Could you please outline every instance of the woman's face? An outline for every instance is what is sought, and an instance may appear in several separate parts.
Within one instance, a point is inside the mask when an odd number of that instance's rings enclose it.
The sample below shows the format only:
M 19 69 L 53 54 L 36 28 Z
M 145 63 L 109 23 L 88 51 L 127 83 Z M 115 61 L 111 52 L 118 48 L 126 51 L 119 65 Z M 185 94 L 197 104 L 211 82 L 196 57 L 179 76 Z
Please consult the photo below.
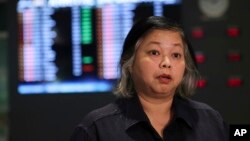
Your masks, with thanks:
M 137 49 L 135 54 L 135 58 L 131 70 L 132 78 L 134 82 L 135 88 L 138 94 L 141 94 L 156 97 L 162 97 L 167 96 L 174 95 L 176 89 L 181 82 L 185 71 L 184 46 L 180 34 L 177 32 L 165 30 L 161 30 L 155 29 L 143 38 Z

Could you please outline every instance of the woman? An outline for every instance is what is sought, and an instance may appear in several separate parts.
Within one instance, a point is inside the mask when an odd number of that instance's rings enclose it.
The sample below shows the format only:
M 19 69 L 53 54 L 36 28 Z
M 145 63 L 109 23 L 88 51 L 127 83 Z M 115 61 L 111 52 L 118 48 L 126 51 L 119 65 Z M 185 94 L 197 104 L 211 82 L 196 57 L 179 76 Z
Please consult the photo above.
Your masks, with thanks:
M 193 58 L 192 53 L 182 29 L 179 25 L 172 21 L 163 17 L 157 17 L 153 16 L 134 24 L 126 38 L 124 44 L 120 62 L 121 72 L 121 77 L 116 89 L 115 93 L 119 98 L 114 102 L 102 108 L 95 110 L 87 115 L 82 122 L 76 129 L 72 137 L 72 141 L 160 141 L 164 140 L 171 141 L 224 141 L 228 140 L 228 130 L 220 114 L 207 105 L 191 100 L 188 98 L 193 92 L 195 88 L 197 77 L 197 70 Z

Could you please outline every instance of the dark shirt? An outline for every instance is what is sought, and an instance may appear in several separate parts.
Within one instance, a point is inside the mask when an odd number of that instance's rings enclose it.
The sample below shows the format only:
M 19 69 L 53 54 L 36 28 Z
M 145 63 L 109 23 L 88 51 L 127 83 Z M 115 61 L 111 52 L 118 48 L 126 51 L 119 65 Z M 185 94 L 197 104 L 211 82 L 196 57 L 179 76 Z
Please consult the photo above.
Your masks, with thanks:
M 190 99 L 185 99 L 175 95 L 173 102 L 173 110 L 174 114 L 173 118 L 168 126 L 163 130 L 163 139 L 160 136 L 152 126 L 148 118 L 143 110 L 142 106 L 137 96 L 134 97 L 129 99 L 119 99 L 112 103 L 102 108 L 95 110 L 87 115 L 84 119 L 82 123 L 76 128 L 71 138 L 71 141 L 228 141 L 228 128 L 219 113 L 207 105 L 203 103 L 197 102 Z

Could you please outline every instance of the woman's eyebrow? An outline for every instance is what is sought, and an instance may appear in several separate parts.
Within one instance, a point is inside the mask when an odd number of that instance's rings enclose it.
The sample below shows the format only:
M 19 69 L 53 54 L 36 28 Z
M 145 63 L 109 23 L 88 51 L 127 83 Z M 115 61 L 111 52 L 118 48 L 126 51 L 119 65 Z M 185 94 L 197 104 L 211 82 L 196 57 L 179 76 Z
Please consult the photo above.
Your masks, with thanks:
M 160 45 L 161 43 L 157 41 L 151 41 L 147 44 L 149 45 L 153 44 Z
M 179 47 L 183 48 L 183 44 L 181 43 L 174 43 L 174 45 L 173 43 L 174 47 Z
M 147 45 L 151 45 L 151 44 L 155 45 L 159 45 L 159 46 L 163 43 L 156 41 L 149 41 L 151 42 L 147 43 Z M 173 47 L 179 47 L 183 48 L 183 44 L 181 43 L 175 43 L 174 42 Z

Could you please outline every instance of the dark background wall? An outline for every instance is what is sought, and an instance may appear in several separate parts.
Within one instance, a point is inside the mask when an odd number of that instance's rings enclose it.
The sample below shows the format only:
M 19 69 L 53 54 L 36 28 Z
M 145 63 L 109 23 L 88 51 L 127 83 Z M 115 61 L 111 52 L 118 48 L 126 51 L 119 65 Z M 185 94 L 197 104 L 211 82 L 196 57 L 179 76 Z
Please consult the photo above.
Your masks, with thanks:
M 219 18 L 208 18 L 198 9 L 198 0 L 188 1 L 184 0 L 182 6 L 181 13 L 182 22 L 187 33 L 195 49 L 206 58 L 204 62 L 197 64 L 206 83 L 203 87 L 198 89 L 194 99 L 205 102 L 212 106 L 220 112 L 228 123 L 250 123 L 250 110 L 248 110 L 250 97 L 249 92 L 249 75 L 250 69 L 249 65 L 250 59 L 248 54 L 250 50 L 248 42 L 249 37 L 248 35 L 250 28 L 249 10 L 248 6 L 250 2 L 246 0 L 230 1 L 230 6 L 225 15 Z M 13 5 L 9 5 L 9 14 L 12 19 L 8 19 L 9 39 L 9 50 L 8 54 L 9 72 L 9 91 L 10 95 L 9 108 L 9 141 L 67 141 L 74 128 L 80 121 L 85 114 L 94 109 L 102 106 L 114 100 L 114 96 L 110 93 L 98 94 L 91 94 L 43 95 L 21 95 L 17 94 L 16 86 L 17 82 L 17 59 L 16 44 L 17 36 L 15 32 L 17 27 L 11 23 L 16 23 L 15 11 L 11 10 Z M 227 27 L 235 26 L 240 29 L 240 35 L 236 37 L 227 37 Z M 229 78 L 236 78 L 242 79 L 243 84 L 231 87 L 227 85 Z M 228 53 L 239 53 L 242 58 L 238 61 L 232 61 L 228 60 Z M 193 37 L 194 31 L 198 27 L 204 35 L 200 38 Z
M 185 29 L 197 54 L 205 58 L 204 62 L 198 63 L 198 67 L 203 78 L 206 82 L 206 86 L 198 89 L 195 99 L 208 103 L 219 111 L 229 123 L 250 123 L 250 113 L 249 109 L 250 105 L 250 82 L 249 84 L 250 78 L 250 58 L 249 54 L 250 50 L 248 42 L 250 38 L 248 34 L 250 31 L 250 21 L 248 13 L 250 13 L 248 6 L 250 2 L 246 0 L 235 1 L 231 0 L 225 14 L 217 18 L 210 18 L 203 13 L 199 7 L 198 0 L 192 2 L 183 0 L 182 18 Z M 202 32 L 203 36 L 201 37 L 196 37 L 197 32 Z M 232 33 L 232 30 L 239 30 L 239 32 Z M 217 9 L 210 9 L 215 11 Z

